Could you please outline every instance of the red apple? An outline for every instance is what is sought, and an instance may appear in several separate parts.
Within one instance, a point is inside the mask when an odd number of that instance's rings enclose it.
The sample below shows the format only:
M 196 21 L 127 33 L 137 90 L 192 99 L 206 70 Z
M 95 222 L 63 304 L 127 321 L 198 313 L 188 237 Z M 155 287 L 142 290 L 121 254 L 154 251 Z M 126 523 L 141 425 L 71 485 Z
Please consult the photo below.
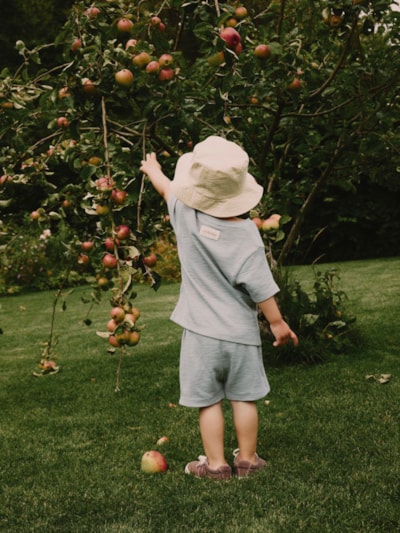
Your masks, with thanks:
M 235 11 L 235 15 L 238 19 L 242 19 L 246 17 L 248 12 L 247 11 L 246 7 L 242 6 L 238 6 Z
M 100 12 L 99 8 L 98 8 L 94 6 L 92 7 L 90 7 L 85 10 L 85 14 L 89 19 L 93 19 L 97 17 Z
M 94 242 L 92 241 L 85 241 L 81 243 L 81 247 L 83 251 L 88 251 L 92 250 L 94 246 Z
M 131 232 L 130 228 L 126 225 L 121 225 L 116 228 L 116 235 L 118 239 L 124 240 L 129 238 Z
M 166 28 L 165 24 L 162 22 L 161 21 L 157 27 L 158 31 L 160 32 L 164 32 Z
M 85 94 L 89 96 L 93 96 L 97 94 L 97 88 L 95 84 L 89 79 L 88 78 L 84 78 L 82 81 L 82 89 Z
M 158 451 L 153 450 L 147 452 L 142 456 L 141 463 L 141 470 L 146 473 L 151 473 L 166 472 L 168 469 L 168 465 L 166 460 L 164 456 Z
M 235 53 L 238 55 L 243 51 L 243 47 L 241 42 L 239 42 L 234 49 Z
M 118 261 L 116 257 L 112 254 L 111 253 L 107 253 L 103 258 L 103 264 L 106 268 L 113 269 L 117 267 Z
M 158 61 L 152 60 L 154 61 L 150 61 L 146 66 L 146 72 L 150 74 L 158 74 L 160 67 Z
M 132 315 L 133 317 L 133 322 L 135 323 L 140 317 L 140 310 L 136 307 L 128 307 L 126 310 L 128 315 Z
M 157 16 L 152 16 L 150 20 L 150 22 L 151 26 L 156 27 L 160 25 L 161 21 L 161 19 Z
M 65 98 L 67 98 L 71 96 L 71 94 L 68 87 L 62 87 L 58 92 L 58 98 L 61 100 Z
M 228 28 L 223 28 L 220 32 L 220 38 L 225 41 L 227 47 L 231 49 L 235 49 L 240 42 L 241 40 L 240 34 L 235 29 L 231 27 L 226 27 Z
M 170 68 L 164 68 L 160 70 L 159 75 L 159 79 L 162 81 L 168 81 L 173 79 L 175 74 L 174 70 Z
M 136 55 L 132 58 L 132 63 L 139 67 L 140 68 L 145 67 L 151 61 L 151 57 L 149 53 L 143 51 Z
M 78 264 L 83 265 L 85 265 L 89 264 L 90 260 L 89 256 L 88 256 L 85 254 L 81 254 L 78 258 Z
M 130 48 L 134 48 L 136 46 L 137 42 L 137 40 L 135 39 L 130 39 L 126 42 L 125 47 L 125 49 L 128 50 Z
M 114 251 L 114 247 L 115 245 L 114 241 L 111 237 L 107 237 L 104 242 L 106 250 L 109 251 Z
M 103 176 L 103 177 L 97 179 L 95 183 L 96 183 L 97 188 L 101 191 L 105 191 L 110 190 L 115 186 L 115 182 L 112 178 L 107 176 Z
M 171 66 L 173 63 L 173 57 L 169 54 L 165 53 L 160 56 L 158 60 L 161 68 Z
M 118 325 L 118 324 L 114 319 L 110 319 L 107 323 L 107 330 L 112 333 L 113 332 L 114 332 Z
M 63 116 L 64 117 L 59 117 L 57 120 L 57 126 L 61 128 L 67 128 L 69 126 L 69 122 L 67 118 Z
M 125 336 L 125 341 L 128 346 L 133 346 L 137 345 L 140 340 L 140 332 L 133 330 L 135 331 L 127 331 L 126 335 Z
M 133 29 L 133 23 L 130 19 L 126 18 L 122 18 L 118 20 L 117 24 L 117 28 L 120 33 L 131 33 Z
M 157 261 L 157 257 L 155 253 L 152 253 L 145 257 L 144 257 L 143 261 L 145 264 L 146 265 L 150 267 L 154 267 L 156 265 Z
M 30 218 L 33 220 L 38 220 L 40 217 L 40 212 L 37 210 L 35 210 L 30 213 Z
M 122 323 L 124 321 L 125 317 L 125 312 L 123 308 L 118 306 L 114 306 L 110 311 L 110 315 L 113 320 L 118 324 Z
M 114 347 L 120 347 L 121 345 L 117 340 L 115 336 L 114 335 L 110 335 L 108 341 L 109 339 L 109 344 Z
M 128 194 L 126 191 L 117 189 L 113 189 L 111 195 L 112 200 L 115 204 L 119 205 L 123 205 L 126 201 Z
M 269 57 L 270 57 L 271 53 L 270 47 L 268 45 L 264 44 L 260 44 L 256 46 L 254 50 L 254 55 L 259 58 L 261 59 L 265 59 Z
M 158 439 L 156 444 L 158 445 L 162 445 L 168 442 L 169 440 L 170 439 L 166 436 L 163 436 Z
M 82 40 L 79 38 L 75 38 L 72 43 L 71 46 L 71 51 L 73 52 L 77 52 L 82 46 Z
M 133 84 L 134 78 L 132 72 L 128 69 L 122 69 L 116 73 L 115 76 L 115 80 L 117 83 L 119 85 L 126 88 L 130 88 Z
M 297 78 L 295 77 L 288 85 L 288 90 L 293 91 L 297 91 L 301 89 L 302 85 L 301 81 Z

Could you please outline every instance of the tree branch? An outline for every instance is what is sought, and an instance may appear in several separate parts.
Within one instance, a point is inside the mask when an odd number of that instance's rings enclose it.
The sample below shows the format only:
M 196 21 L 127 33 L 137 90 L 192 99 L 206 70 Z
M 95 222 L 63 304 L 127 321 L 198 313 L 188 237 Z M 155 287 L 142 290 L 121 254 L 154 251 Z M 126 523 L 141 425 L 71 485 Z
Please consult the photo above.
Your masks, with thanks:
M 352 41 L 355 32 L 357 28 L 358 19 L 356 16 L 353 21 L 351 29 L 343 48 L 341 55 L 337 64 L 331 74 L 324 83 L 320 87 L 310 94 L 310 98 L 315 98 L 321 94 L 332 82 L 341 68 L 347 55 L 349 47 Z

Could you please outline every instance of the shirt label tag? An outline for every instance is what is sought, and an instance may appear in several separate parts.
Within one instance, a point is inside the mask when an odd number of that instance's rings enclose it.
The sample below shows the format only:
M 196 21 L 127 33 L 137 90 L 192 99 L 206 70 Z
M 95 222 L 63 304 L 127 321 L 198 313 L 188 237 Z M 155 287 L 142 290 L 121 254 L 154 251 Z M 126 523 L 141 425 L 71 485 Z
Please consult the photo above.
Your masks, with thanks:
M 210 227 L 203 225 L 200 228 L 200 235 L 208 238 L 214 240 L 219 240 L 220 236 L 220 231 Z

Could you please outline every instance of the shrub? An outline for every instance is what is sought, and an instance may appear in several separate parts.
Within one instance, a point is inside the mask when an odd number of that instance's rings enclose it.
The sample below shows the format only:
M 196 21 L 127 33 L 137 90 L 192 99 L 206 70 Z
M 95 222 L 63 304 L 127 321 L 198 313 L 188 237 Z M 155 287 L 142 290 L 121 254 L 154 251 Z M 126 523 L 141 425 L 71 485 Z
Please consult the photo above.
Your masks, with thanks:
M 294 279 L 290 272 L 277 270 L 274 273 L 281 290 L 277 297 L 277 301 L 288 322 L 299 337 L 300 341 L 298 347 L 287 345 L 275 351 L 273 357 L 281 362 L 306 363 L 322 362 L 331 354 L 340 352 L 345 350 L 355 342 L 355 331 L 350 327 L 355 321 L 355 317 L 349 313 L 346 306 L 348 299 L 346 293 L 337 286 L 340 280 L 339 269 L 332 268 L 323 272 L 315 270 L 315 279 L 311 293 L 304 290 L 298 280 Z M 273 338 L 265 318 L 260 316 L 260 325 L 264 342 Z

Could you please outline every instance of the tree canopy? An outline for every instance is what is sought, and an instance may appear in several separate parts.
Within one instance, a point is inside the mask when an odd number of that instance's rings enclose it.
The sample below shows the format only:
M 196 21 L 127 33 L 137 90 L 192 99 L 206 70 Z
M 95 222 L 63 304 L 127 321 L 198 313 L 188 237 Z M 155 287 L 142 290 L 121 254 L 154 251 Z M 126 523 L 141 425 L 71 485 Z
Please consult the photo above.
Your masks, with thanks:
M 266 190 L 257 214 L 265 217 L 274 212 L 282 213 L 280 230 L 267 236 L 278 262 L 314 260 L 319 253 L 317 244 L 328 234 L 337 244 L 340 228 L 348 228 L 369 216 L 374 220 L 374 201 L 382 192 L 387 211 L 380 238 L 389 240 L 392 254 L 398 253 L 400 226 L 396 204 L 391 206 L 386 197 L 398 198 L 399 136 L 399 14 L 392 11 L 390 1 L 275 0 L 260 2 L 177 1 L 141 3 L 110 0 L 74 3 L 64 26 L 56 29 L 54 43 L 28 45 L 21 37 L 15 45 L 22 62 L 19 67 L 2 69 L 0 83 L 0 162 L 3 174 L 0 180 L 3 234 L 16 233 L 21 224 L 33 227 L 28 212 L 38 211 L 39 233 L 46 224 L 76 242 L 95 235 L 100 238 L 129 220 L 144 248 L 149 245 L 164 216 L 159 200 L 146 185 L 138 170 L 145 151 L 154 150 L 159 154 L 166 173 L 172 177 L 177 157 L 209 134 L 219 134 L 242 144 L 250 155 L 251 171 Z M 119 205 L 111 198 L 114 188 L 125 192 L 127 200 Z M 368 196 L 371 206 L 356 203 L 360 191 Z M 60 61 L 48 60 L 49 48 Z M 351 212 L 344 210 L 346 202 Z

